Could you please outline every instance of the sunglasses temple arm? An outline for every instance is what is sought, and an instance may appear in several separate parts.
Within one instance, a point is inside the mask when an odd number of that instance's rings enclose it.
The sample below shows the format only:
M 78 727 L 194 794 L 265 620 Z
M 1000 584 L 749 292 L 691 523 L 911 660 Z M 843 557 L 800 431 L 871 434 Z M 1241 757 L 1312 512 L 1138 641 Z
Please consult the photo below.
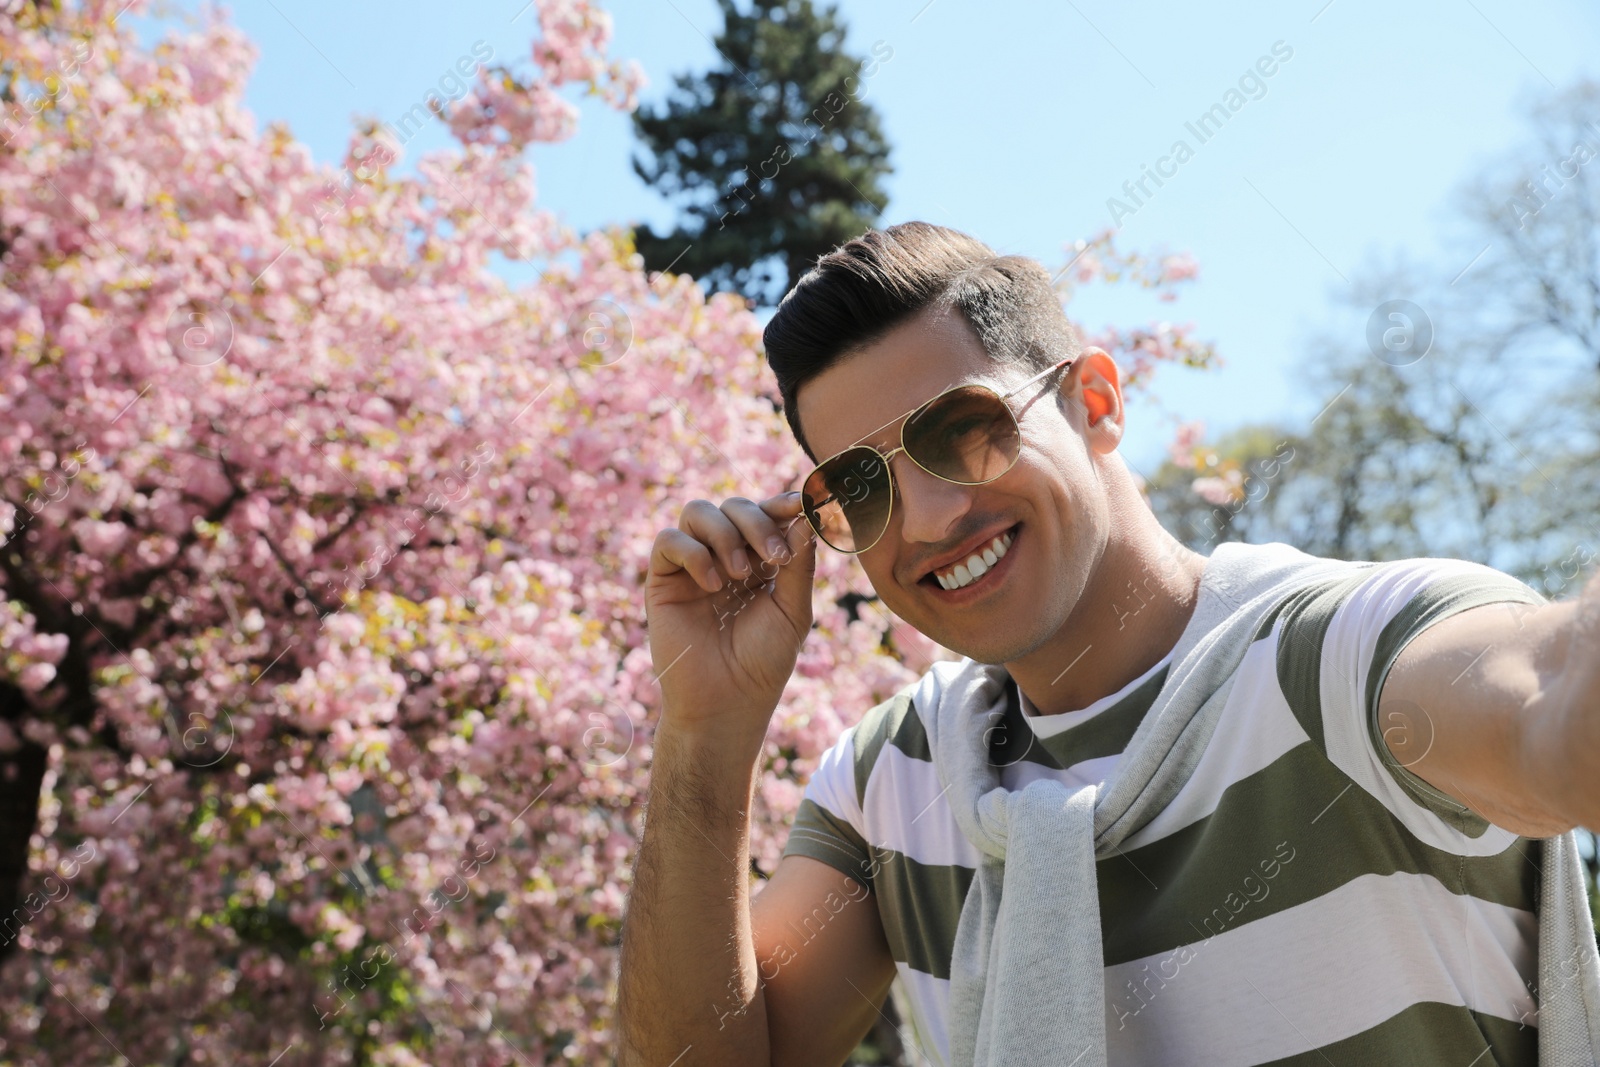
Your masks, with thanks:
M 1009 400 L 1040 379 L 1055 373 L 1076 360 L 1078 357 L 1069 357 L 1053 366 L 1049 366 L 1033 376 L 1014 389 L 1008 390 L 1001 400 Z

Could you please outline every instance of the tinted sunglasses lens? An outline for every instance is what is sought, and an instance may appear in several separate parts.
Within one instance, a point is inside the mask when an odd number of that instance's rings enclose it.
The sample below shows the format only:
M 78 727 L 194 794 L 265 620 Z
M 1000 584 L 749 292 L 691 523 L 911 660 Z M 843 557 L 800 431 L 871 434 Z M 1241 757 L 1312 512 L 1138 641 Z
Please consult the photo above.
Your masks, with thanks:
M 892 494 L 888 468 L 876 450 L 858 446 L 836 456 L 815 469 L 801 488 L 804 512 L 821 539 L 834 548 L 846 552 L 859 551 L 871 546 L 881 537 L 888 523 Z
M 996 479 L 1008 471 L 1020 455 L 1020 429 L 1008 405 L 994 391 L 982 386 L 965 386 L 943 395 L 906 422 L 902 439 L 908 454 L 923 468 L 940 477 L 961 484 L 980 484 Z

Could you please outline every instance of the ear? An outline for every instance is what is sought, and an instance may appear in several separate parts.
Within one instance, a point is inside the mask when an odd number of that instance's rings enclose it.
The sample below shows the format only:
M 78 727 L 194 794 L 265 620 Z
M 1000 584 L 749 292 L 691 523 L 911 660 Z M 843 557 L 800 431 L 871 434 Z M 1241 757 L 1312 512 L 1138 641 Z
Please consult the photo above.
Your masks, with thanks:
M 1085 348 L 1062 380 L 1061 388 L 1068 401 L 1075 401 L 1082 409 L 1085 420 L 1084 432 L 1086 439 L 1096 451 L 1106 453 L 1113 452 L 1120 442 L 1125 417 L 1119 370 L 1114 360 L 1102 349 L 1091 346 Z

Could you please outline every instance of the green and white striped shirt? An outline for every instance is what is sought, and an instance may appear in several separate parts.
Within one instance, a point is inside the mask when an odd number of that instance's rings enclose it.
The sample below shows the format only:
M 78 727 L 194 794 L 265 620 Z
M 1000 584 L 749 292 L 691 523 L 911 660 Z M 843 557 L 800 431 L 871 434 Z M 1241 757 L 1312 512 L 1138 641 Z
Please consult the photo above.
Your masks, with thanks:
M 1463 560 L 1415 559 L 1352 565 L 1348 576 L 1315 583 L 1286 599 L 1263 625 L 1237 671 L 1225 709 L 1199 765 L 1171 803 L 1098 866 L 1109 1064 L 1444 1064 L 1479 1067 L 1535 1063 L 1538 843 L 1487 824 L 1397 764 L 1382 738 L 1376 696 L 1400 649 L 1426 627 L 1456 612 L 1492 602 L 1544 603 L 1542 596 L 1506 574 Z M 959 913 L 978 861 L 943 798 L 912 687 L 869 712 L 824 754 L 808 786 L 784 853 L 815 858 L 858 880 L 875 899 L 925 1053 L 947 1063 L 949 971 Z M 1165 659 L 1144 676 L 1085 709 L 1052 715 L 1026 714 L 1016 688 L 989 746 L 1007 789 L 1048 777 L 1072 786 L 1106 781 L 1168 675 Z

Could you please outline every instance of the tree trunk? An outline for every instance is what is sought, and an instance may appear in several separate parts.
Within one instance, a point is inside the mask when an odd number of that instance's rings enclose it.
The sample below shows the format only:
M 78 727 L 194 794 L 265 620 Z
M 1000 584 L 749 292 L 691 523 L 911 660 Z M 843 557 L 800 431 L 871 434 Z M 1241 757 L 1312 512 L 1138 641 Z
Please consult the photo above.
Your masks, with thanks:
M 15 951 L 18 934 L 29 913 L 19 908 L 24 880 L 27 874 L 31 837 L 36 826 L 41 786 L 47 764 L 47 750 L 31 740 L 23 739 L 15 751 L 0 753 L 0 965 Z M 18 734 L 27 704 L 21 689 L 7 683 L 0 683 L 0 718 Z

